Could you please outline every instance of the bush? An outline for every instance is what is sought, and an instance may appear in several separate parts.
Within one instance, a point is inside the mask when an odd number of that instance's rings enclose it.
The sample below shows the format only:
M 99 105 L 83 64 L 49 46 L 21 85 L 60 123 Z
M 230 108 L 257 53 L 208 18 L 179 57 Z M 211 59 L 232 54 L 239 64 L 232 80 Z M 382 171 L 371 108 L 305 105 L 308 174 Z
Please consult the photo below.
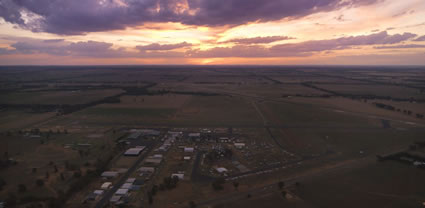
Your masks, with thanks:
M 36 181 L 36 185 L 41 187 L 42 186 L 44 185 L 44 181 L 41 179 L 37 179 Z
M 22 193 L 27 191 L 27 189 L 25 185 L 23 184 L 19 184 L 18 187 L 18 192 L 21 192 Z

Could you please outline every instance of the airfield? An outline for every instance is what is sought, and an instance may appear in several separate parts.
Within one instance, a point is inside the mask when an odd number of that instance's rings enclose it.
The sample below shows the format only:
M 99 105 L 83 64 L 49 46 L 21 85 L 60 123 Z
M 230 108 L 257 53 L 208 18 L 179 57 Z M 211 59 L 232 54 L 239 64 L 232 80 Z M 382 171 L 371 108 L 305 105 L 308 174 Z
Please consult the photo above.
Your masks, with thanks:
M 95 66 L 40 67 L 0 67 L 0 137 L 1 141 L 0 202 L 12 207 L 212 207 L 219 208 L 236 207 L 421 207 L 425 201 L 425 150 L 425 68 L 416 67 L 304 66 Z

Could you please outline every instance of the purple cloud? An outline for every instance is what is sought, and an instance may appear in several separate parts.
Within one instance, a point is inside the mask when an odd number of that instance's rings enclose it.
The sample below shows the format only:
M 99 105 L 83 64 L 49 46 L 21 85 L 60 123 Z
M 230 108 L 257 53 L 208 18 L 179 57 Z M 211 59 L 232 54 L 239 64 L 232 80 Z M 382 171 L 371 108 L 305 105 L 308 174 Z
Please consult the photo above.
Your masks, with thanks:
M 190 57 L 285 57 L 308 56 L 312 55 L 314 53 L 345 49 L 357 46 L 380 45 L 386 45 L 400 43 L 406 40 L 409 40 L 417 35 L 410 33 L 397 34 L 391 35 L 384 31 L 385 32 L 376 33 L 368 35 L 352 36 L 326 40 L 317 40 L 295 43 L 281 44 L 273 46 L 269 48 L 257 45 L 253 46 L 245 46 L 239 45 L 231 47 L 218 47 L 203 51 L 198 50 L 190 51 L 188 52 Z
M 40 31 L 59 34 L 66 34 L 70 35 L 90 32 L 116 30 L 149 22 L 179 22 L 190 25 L 205 25 L 209 26 L 238 25 L 250 22 L 262 22 L 278 20 L 285 18 L 295 18 L 319 12 L 329 11 L 342 8 L 374 3 L 381 0 L 259 0 L 118 0 L 108 0 L 102 1 L 94 0 L 3 0 L 0 3 L 0 17 L 6 21 L 34 31 Z M 23 15 L 30 17 L 24 20 Z M 179 5 L 188 5 L 183 8 Z
M 373 47 L 376 49 L 404 49 L 421 48 L 425 48 L 425 45 L 415 44 L 408 44 L 406 45 L 401 45 L 385 46 L 381 46 Z
M 181 42 L 183 43 L 171 44 L 162 44 L 155 43 L 147 45 L 140 46 L 136 46 L 136 50 L 137 49 L 141 51 L 164 51 L 177 49 L 187 47 L 192 46 L 192 44 L 185 42 Z
M 246 44 L 263 44 L 275 42 L 283 40 L 295 39 L 287 36 L 268 36 L 266 37 L 261 37 L 245 38 L 241 38 L 231 39 L 220 43 L 229 43 Z
M 412 41 L 425 41 L 425 35 L 424 35 L 422 36 L 421 36 L 417 38 L 414 40 Z

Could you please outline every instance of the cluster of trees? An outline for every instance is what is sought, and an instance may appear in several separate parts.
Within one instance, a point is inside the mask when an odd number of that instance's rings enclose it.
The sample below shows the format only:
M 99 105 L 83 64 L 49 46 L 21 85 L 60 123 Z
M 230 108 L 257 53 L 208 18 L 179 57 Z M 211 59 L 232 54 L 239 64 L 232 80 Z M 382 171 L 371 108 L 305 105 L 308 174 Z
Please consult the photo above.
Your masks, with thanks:
M 165 177 L 163 180 L 163 184 L 162 182 L 159 186 L 157 185 L 153 185 L 150 191 L 147 192 L 149 205 L 150 204 L 152 204 L 154 199 L 154 197 L 158 191 L 158 190 L 162 191 L 166 190 L 170 190 L 176 188 L 179 181 L 179 179 L 177 176 L 171 177 L 171 176 L 169 177 Z

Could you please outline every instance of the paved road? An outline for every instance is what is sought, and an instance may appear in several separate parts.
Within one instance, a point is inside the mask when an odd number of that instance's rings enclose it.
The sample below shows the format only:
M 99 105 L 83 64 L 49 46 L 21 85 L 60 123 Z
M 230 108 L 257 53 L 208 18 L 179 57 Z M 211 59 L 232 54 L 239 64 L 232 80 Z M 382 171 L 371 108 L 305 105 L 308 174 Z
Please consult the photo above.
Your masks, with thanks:
M 140 164 L 145 158 L 152 150 L 154 145 L 154 143 L 151 144 L 146 146 L 147 150 L 142 153 L 137 160 L 133 165 L 133 166 L 128 169 L 128 170 L 113 187 L 106 192 L 103 196 L 97 203 L 95 206 L 95 208 L 101 208 L 105 206 L 109 201 L 109 200 L 113 195 L 126 181 L 133 172 L 137 169 Z

